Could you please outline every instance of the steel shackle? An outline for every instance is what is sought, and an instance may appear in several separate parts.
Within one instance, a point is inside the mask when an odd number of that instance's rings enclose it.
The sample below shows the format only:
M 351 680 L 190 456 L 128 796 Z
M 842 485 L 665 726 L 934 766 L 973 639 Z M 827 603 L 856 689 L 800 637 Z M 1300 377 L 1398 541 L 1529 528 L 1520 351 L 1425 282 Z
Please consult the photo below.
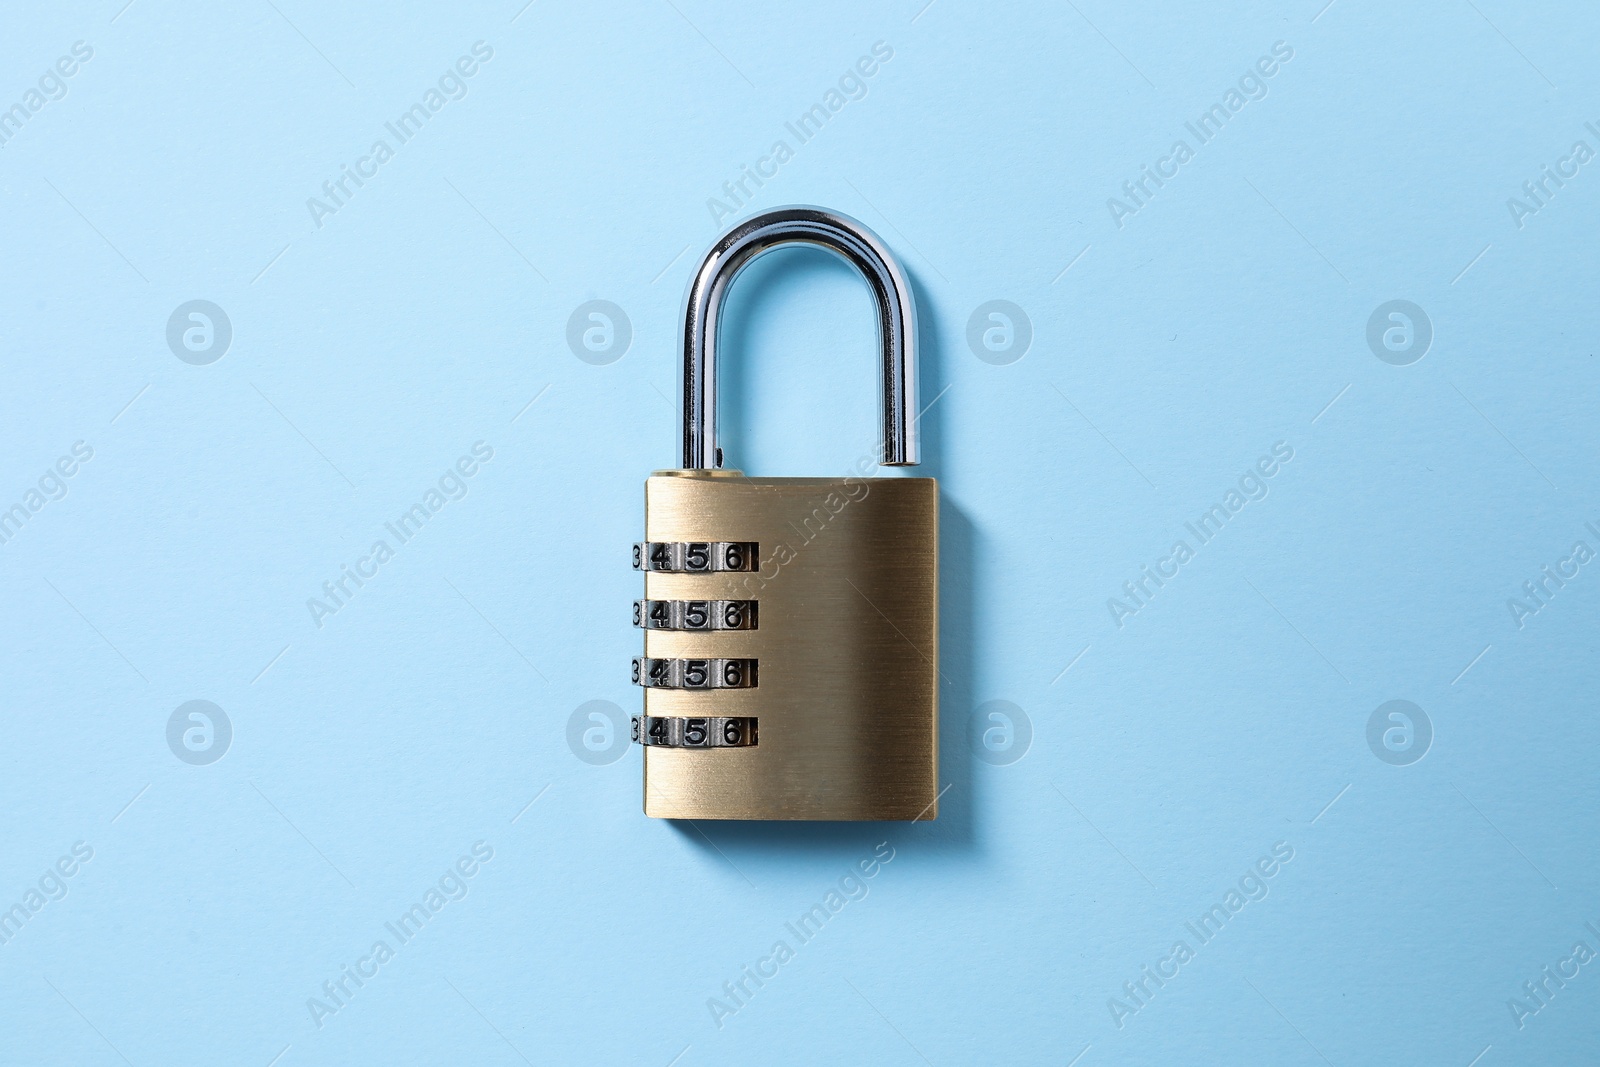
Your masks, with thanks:
M 737 275 L 760 255 L 789 244 L 809 244 L 829 250 L 857 269 L 869 286 L 877 309 L 881 354 L 880 388 L 883 466 L 910 466 L 921 461 L 916 416 L 918 397 L 915 309 L 912 291 L 899 263 L 877 235 L 858 221 L 835 212 L 811 206 L 791 206 L 771 210 L 736 223 L 715 241 L 689 284 L 683 311 L 682 432 L 681 469 L 718 469 L 723 463 L 717 440 L 718 335 L 724 301 Z

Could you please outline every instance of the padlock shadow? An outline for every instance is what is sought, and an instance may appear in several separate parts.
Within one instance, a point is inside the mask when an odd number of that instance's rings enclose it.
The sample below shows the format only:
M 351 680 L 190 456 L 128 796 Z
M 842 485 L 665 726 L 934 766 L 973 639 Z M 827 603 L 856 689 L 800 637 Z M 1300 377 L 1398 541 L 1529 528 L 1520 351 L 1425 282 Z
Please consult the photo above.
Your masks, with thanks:
M 925 843 L 942 852 L 970 853 L 975 847 L 975 760 L 968 742 L 967 728 L 974 699 L 977 528 L 961 507 L 940 486 L 940 711 L 939 732 L 940 796 L 937 820 L 913 822 L 817 822 L 668 820 L 685 840 L 739 868 L 743 860 L 781 862 L 786 856 L 833 857 L 851 863 L 885 839 L 892 845 Z M 922 440 L 922 464 L 907 473 L 941 478 L 945 470 L 944 395 L 951 381 L 953 352 L 940 335 L 930 292 L 919 283 L 915 272 L 907 269 L 918 307 L 920 375 L 924 409 L 919 423 Z

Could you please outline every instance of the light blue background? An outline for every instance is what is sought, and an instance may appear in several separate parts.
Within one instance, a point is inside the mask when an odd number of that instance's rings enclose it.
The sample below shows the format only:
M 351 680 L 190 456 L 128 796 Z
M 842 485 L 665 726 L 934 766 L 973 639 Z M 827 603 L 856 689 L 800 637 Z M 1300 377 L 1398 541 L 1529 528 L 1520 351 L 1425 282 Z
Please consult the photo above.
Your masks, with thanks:
M 4 255 L 0 507 L 13 504 L 79 439 L 95 456 L 0 552 L 0 702 L 5 720 L 0 907 L 10 907 L 77 840 L 95 856 L 0 952 L 0 1062 L 22 1064 L 733 1063 L 1538 1064 L 1590 1059 L 1600 1034 L 1600 963 L 1590 965 L 1519 1031 L 1506 1002 L 1600 923 L 1594 662 L 1600 564 L 1590 564 L 1519 629 L 1506 602 L 1600 522 L 1594 249 L 1600 182 L 1592 162 L 1519 229 L 1505 203 L 1600 120 L 1593 7 L 1489 1 L 1188 4 L 745 4 L 644 0 L 610 8 L 515 1 L 331 7 L 302 0 L 13 5 L 0 36 L 0 108 L 12 105 L 79 39 L 95 55 L 0 151 Z M 718 229 L 706 204 L 879 40 L 894 57 L 741 211 L 816 202 L 860 217 L 904 257 L 920 306 L 927 461 L 944 489 L 943 814 L 918 826 L 676 826 L 640 815 L 639 753 L 591 767 L 567 747 L 567 717 L 589 699 L 638 707 L 627 676 L 644 476 L 675 461 L 676 322 L 683 283 Z M 823 255 L 774 255 L 741 282 L 731 314 L 725 444 L 731 462 L 763 474 L 841 474 L 873 441 L 872 319 L 858 279 Z M 1105 204 L 1279 40 L 1294 50 L 1267 88 L 1119 230 Z M 305 604 L 479 440 L 495 458 L 335 616 L 315 626 Z M 319 1030 L 306 1005 L 478 840 L 495 850 L 471 884 Z M 1279 440 L 1295 459 L 1137 615 L 1116 626 L 1106 605 Z M 480 39 L 495 54 L 440 113 L 319 229 L 305 204 Z M 1138 1013 L 1114 1025 L 1109 1001 L 1280 840 L 1295 858 Z M 706 1005 L 882 841 L 896 857 L 720 1029 Z M 191 698 L 215 701 L 233 722 L 232 749 L 209 767 L 179 762 L 164 739 L 170 713 Z M 567 316 L 588 299 L 614 300 L 632 320 L 632 347 L 609 366 L 584 363 L 566 345 Z M 189 366 L 166 347 L 167 316 L 195 297 L 224 307 L 235 336 L 220 362 Z M 1415 701 L 1436 731 L 1425 759 L 1392 767 L 1368 750 L 1367 717 L 1391 698 Z M 1421 362 L 1393 367 L 1367 348 L 1367 317 L 1397 297 L 1424 307 L 1435 335 Z M 994 698 L 1015 702 L 1032 721 L 1032 749 L 1007 767 L 978 761 L 967 744 L 969 714 Z M 1035 337 L 1020 362 L 987 364 L 966 345 L 968 315 L 992 298 L 1024 307 Z

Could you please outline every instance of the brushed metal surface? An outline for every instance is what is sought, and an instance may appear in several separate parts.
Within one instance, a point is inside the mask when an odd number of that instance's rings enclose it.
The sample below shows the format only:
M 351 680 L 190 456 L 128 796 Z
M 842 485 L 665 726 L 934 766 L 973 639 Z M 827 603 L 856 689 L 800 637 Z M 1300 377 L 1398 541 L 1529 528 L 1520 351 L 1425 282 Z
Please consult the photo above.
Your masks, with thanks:
M 659 471 L 646 482 L 646 537 L 652 541 L 758 541 L 761 565 L 754 573 L 645 573 L 645 596 L 650 599 L 758 599 L 759 629 L 707 632 L 644 630 L 645 655 L 652 657 L 747 657 L 759 660 L 759 685 L 746 690 L 644 690 L 645 714 L 663 716 L 753 716 L 759 719 L 759 743 L 751 748 L 644 749 L 644 811 L 652 817 L 705 819 L 926 820 L 937 818 L 938 652 L 938 490 L 935 478 L 842 479 L 747 478 L 737 471 Z

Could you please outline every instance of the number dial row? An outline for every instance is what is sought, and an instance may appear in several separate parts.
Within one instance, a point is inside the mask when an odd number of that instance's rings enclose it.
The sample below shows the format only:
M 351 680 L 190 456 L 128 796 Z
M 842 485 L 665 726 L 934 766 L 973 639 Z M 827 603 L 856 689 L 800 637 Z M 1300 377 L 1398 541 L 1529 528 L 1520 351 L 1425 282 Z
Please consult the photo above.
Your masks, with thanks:
M 753 659 L 709 658 L 667 658 L 637 657 L 632 660 L 632 679 L 634 684 L 650 688 L 687 689 L 694 690 L 751 688 L 757 685 L 757 661 Z
M 660 572 L 703 573 L 722 572 L 749 572 L 757 569 L 758 544 L 753 542 L 644 542 L 633 545 L 633 569 Z
M 632 718 L 631 738 L 633 742 L 656 747 L 712 748 L 734 747 L 752 747 L 758 744 L 757 719 L 753 717 L 674 717 L 636 716 Z
M 633 619 L 635 626 L 650 629 L 676 631 L 701 631 L 708 630 L 731 631 L 758 629 L 757 602 L 752 600 L 679 601 L 657 600 L 640 600 L 634 602 Z

